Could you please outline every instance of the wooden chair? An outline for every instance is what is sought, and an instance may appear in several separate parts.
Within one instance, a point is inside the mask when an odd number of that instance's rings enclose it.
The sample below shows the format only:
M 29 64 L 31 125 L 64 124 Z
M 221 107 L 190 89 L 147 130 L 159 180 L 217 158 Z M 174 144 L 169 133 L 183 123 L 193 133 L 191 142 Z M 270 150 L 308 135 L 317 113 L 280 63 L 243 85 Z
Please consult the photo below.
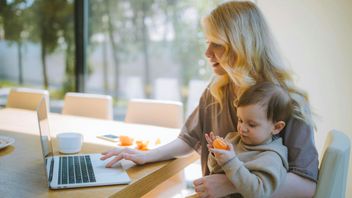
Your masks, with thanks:
M 128 102 L 127 111 L 125 119 L 125 123 L 130 123 L 147 124 L 165 127 L 174 128 L 181 128 L 183 123 L 183 105 L 181 102 L 171 101 L 156 100 L 146 99 L 133 99 Z
M 351 145 L 349 137 L 343 133 L 335 130 L 331 130 L 327 136 L 323 150 L 323 154 L 320 165 L 318 182 L 317 183 L 317 188 L 314 197 L 319 198 L 344 198 L 346 190 L 346 183 L 348 172 L 349 165 L 350 151 Z
M 80 93 L 69 92 L 65 94 L 64 103 L 62 111 L 62 114 L 72 115 L 104 119 L 113 120 L 113 110 L 112 97 L 107 95 Z
M 49 92 L 46 90 L 37 89 L 25 88 L 12 88 L 9 93 L 7 101 L 6 107 L 11 108 L 17 108 L 31 110 L 36 110 L 37 107 L 43 96 L 44 97 L 45 97 L 48 111 L 49 109 Z

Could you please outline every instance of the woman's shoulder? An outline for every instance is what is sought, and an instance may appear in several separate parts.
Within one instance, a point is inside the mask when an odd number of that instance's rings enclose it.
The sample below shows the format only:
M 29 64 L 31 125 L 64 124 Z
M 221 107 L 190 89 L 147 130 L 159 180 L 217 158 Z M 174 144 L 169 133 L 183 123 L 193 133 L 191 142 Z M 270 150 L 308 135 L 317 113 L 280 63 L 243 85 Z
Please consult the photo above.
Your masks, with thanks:
M 297 118 L 293 116 L 292 115 L 286 123 L 286 128 L 285 126 L 284 131 L 294 131 L 299 130 L 297 131 L 304 129 L 306 130 L 313 131 L 313 126 L 312 126 L 306 121 L 300 118 Z
M 290 149 L 302 146 L 301 144 L 307 144 L 305 143 L 314 144 L 314 127 L 308 124 L 308 123 L 301 119 L 293 117 L 291 117 L 286 124 L 286 126 L 282 132 L 280 133 L 283 138 L 283 143 Z

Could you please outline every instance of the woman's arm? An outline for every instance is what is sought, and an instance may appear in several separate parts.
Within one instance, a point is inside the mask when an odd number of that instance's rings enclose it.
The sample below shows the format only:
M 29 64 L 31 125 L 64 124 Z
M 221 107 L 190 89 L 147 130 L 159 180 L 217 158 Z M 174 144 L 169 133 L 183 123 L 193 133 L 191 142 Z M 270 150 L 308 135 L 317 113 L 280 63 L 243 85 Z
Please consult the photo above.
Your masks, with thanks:
M 151 150 L 146 154 L 147 158 L 147 163 L 150 162 L 160 161 L 167 160 L 174 158 L 181 157 L 185 155 L 190 154 L 193 150 L 193 148 L 189 146 L 189 145 L 179 138 L 177 138 L 171 142 L 167 144 L 152 150 Z
M 176 139 L 169 143 L 158 148 L 147 151 L 140 151 L 135 149 L 127 148 L 116 148 L 102 153 L 101 160 L 105 160 L 114 156 L 114 160 L 113 158 L 105 167 L 110 167 L 122 159 L 130 160 L 137 164 L 143 164 L 153 162 L 166 160 L 185 155 L 190 153 L 194 150 L 180 138 L 176 138 Z
M 289 172 L 285 180 L 281 185 L 278 190 L 274 192 L 275 193 L 271 196 L 274 198 L 303 197 L 313 197 L 315 192 L 316 187 L 316 183 L 312 181 Z

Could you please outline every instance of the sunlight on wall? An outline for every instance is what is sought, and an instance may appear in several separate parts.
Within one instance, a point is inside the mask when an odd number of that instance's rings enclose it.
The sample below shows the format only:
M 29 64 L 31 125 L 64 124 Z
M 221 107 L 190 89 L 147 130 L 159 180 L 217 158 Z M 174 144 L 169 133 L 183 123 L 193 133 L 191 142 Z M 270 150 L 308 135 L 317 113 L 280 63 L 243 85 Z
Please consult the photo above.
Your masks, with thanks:
M 327 132 L 332 129 L 336 129 L 345 132 L 352 140 L 352 89 L 348 86 L 352 84 L 351 73 L 352 75 L 352 37 L 352 1 L 347 0 L 333 1 L 324 1 L 308 0 L 304 1 L 290 0 L 283 1 L 275 0 L 259 0 L 258 5 L 262 10 L 278 42 L 284 56 L 290 64 L 290 66 L 296 74 L 296 82 L 299 87 L 305 89 L 309 94 L 313 111 L 317 114 L 316 121 L 318 131 L 316 135 L 317 150 L 321 151 Z M 350 157 L 350 164 L 346 196 L 352 194 L 352 160 Z

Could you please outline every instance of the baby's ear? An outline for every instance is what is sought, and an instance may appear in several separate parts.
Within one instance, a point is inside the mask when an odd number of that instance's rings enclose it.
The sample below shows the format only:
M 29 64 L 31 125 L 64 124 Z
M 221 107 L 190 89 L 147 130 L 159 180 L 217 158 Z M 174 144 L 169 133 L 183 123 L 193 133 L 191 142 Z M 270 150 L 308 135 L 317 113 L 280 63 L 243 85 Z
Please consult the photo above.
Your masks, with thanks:
M 274 124 L 274 128 L 272 132 L 273 135 L 275 135 L 281 132 L 281 131 L 285 126 L 286 125 L 284 121 L 279 121 Z

